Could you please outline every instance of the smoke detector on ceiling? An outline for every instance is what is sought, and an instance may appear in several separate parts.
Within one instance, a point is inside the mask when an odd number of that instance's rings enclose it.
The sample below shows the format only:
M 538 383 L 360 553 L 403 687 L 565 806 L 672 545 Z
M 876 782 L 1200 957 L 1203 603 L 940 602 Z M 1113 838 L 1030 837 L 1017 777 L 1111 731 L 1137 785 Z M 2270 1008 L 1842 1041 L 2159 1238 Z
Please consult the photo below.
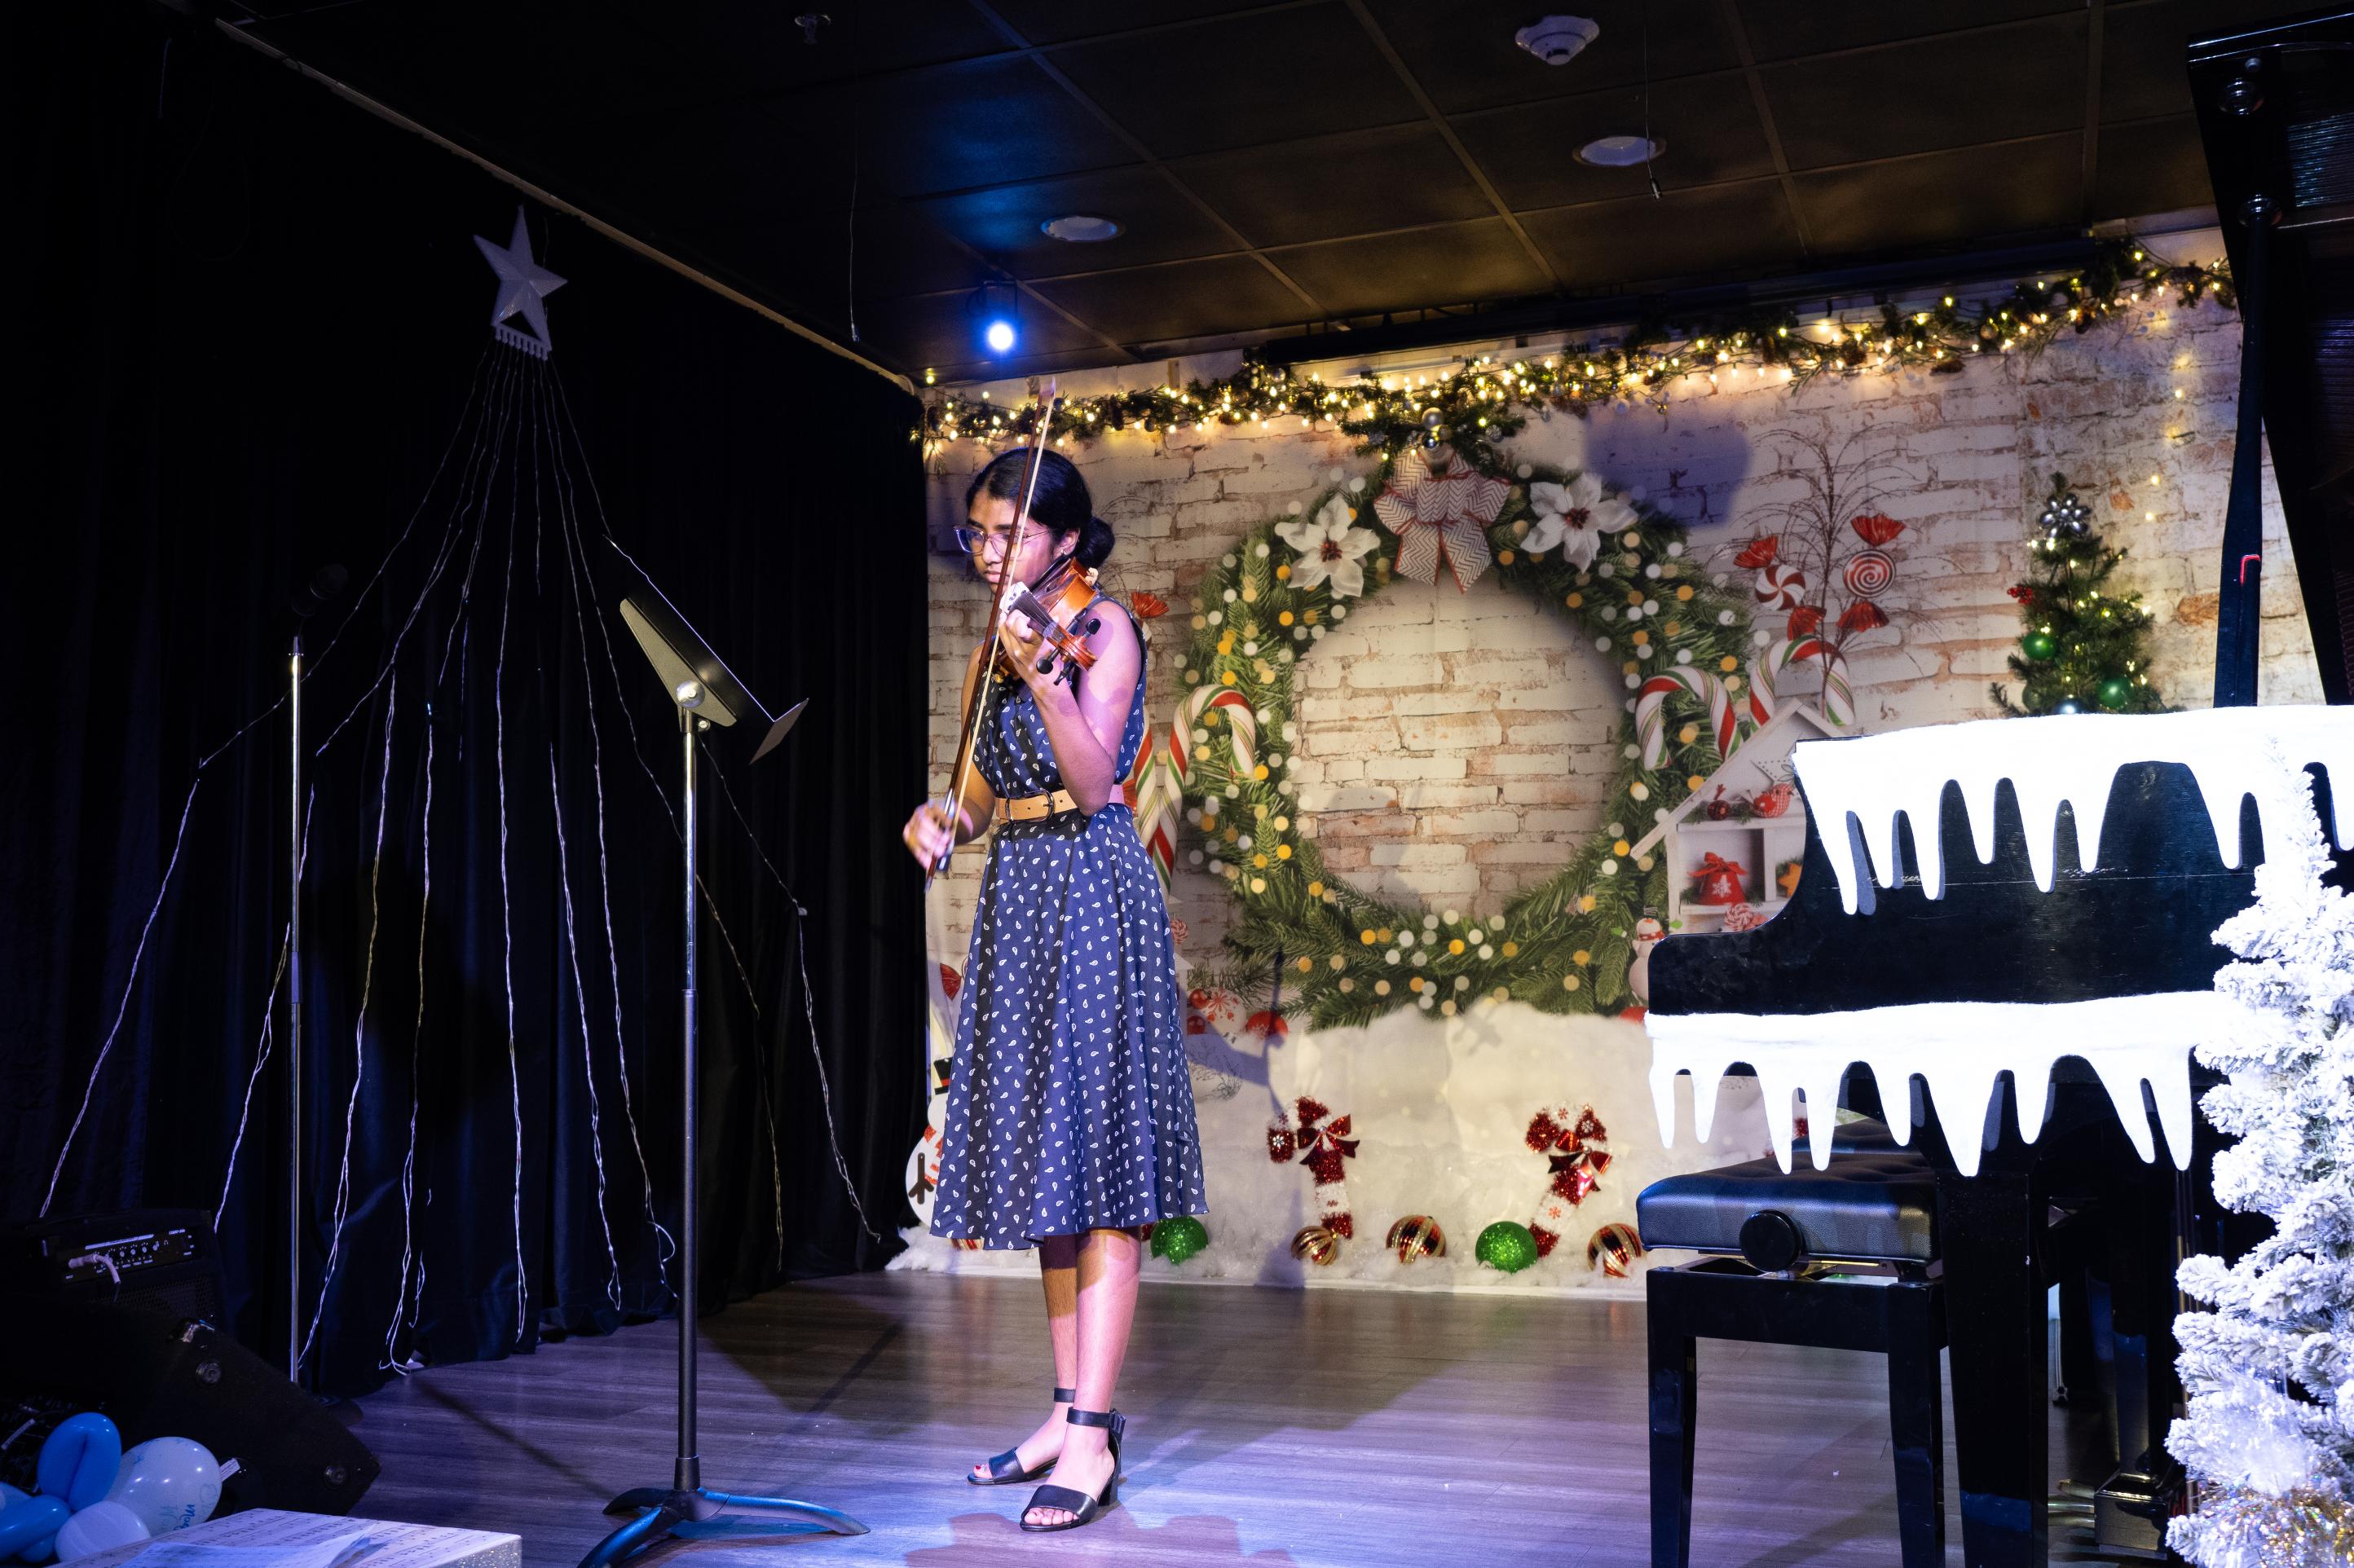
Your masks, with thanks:
M 1555 14 L 1520 29 L 1515 35 L 1516 44 L 1549 65 L 1561 66 L 1572 60 L 1599 36 L 1598 25 L 1588 18 Z

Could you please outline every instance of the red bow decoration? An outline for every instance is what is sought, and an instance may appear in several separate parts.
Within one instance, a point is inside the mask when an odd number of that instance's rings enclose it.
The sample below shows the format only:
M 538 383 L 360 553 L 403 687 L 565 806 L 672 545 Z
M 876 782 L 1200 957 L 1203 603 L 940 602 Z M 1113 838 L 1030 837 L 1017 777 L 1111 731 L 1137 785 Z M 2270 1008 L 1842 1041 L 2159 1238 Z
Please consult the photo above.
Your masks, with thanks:
M 1778 534 L 1755 537 L 1743 546 L 1734 557 L 1734 564 L 1743 569 L 1756 570 L 1773 563 L 1778 556 Z
M 1712 851 L 1704 854 L 1702 864 L 1689 874 L 1693 880 L 1706 880 L 1721 874 L 1738 879 L 1745 874 L 1745 869 L 1740 863 L 1725 860 Z
M 1853 518 L 1850 524 L 1855 533 L 1870 546 L 1876 547 L 1884 546 L 1903 533 L 1905 525 L 1902 523 L 1882 514 L 1863 514 Z
M 1351 1118 L 1345 1115 L 1325 1119 L 1331 1113 L 1320 1103 L 1304 1097 L 1298 1101 L 1298 1147 L 1301 1157 L 1299 1162 L 1310 1168 L 1317 1184 L 1325 1185 L 1343 1180 L 1343 1160 L 1356 1156 L 1359 1141 L 1349 1139 Z
M 1540 1255 L 1548 1255 L 1560 1238 L 1560 1233 L 1540 1223 L 1560 1213 L 1554 1200 L 1574 1208 L 1598 1187 L 1598 1176 L 1608 1168 L 1612 1156 L 1599 1145 L 1606 1141 L 1606 1130 L 1590 1106 L 1583 1108 L 1574 1122 L 1546 1111 L 1537 1112 L 1529 1125 L 1525 1139 L 1532 1150 L 1548 1155 L 1550 1176 L 1546 1200 L 1535 1223 L 1529 1227 Z

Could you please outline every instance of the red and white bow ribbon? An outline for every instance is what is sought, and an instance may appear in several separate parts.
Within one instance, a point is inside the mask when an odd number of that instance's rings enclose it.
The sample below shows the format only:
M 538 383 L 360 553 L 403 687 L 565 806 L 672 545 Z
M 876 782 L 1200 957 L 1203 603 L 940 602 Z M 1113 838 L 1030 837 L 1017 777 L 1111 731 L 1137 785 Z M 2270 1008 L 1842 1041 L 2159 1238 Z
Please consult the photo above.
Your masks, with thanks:
M 1311 1171 L 1321 1224 L 1340 1236 L 1352 1237 L 1354 1227 L 1345 1192 L 1344 1162 L 1356 1155 L 1359 1141 L 1350 1138 L 1351 1118 L 1345 1115 L 1334 1117 L 1325 1106 L 1311 1097 L 1300 1097 L 1296 1102 L 1296 1123 L 1288 1117 L 1268 1128 L 1268 1150 L 1272 1162 L 1288 1163 L 1294 1155 Z
M 1546 1255 L 1573 1225 L 1573 1212 L 1595 1189 L 1613 1158 L 1604 1147 L 1608 1134 L 1590 1105 L 1575 1113 L 1565 1107 L 1536 1112 L 1529 1126 L 1525 1139 L 1532 1150 L 1548 1156 L 1548 1183 L 1530 1228 L 1540 1255 Z
M 1492 556 L 1485 530 L 1500 514 L 1511 488 L 1505 482 L 1456 464 L 1444 476 L 1434 473 L 1419 449 L 1410 449 L 1394 462 L 1386 490 L 1373 503 L 1379 521 L 1401 538 L 1394 568 L 1398 575 L 1434 585 L 1442 555 L 1460 590 L 1467 590 L 1490 565 Z

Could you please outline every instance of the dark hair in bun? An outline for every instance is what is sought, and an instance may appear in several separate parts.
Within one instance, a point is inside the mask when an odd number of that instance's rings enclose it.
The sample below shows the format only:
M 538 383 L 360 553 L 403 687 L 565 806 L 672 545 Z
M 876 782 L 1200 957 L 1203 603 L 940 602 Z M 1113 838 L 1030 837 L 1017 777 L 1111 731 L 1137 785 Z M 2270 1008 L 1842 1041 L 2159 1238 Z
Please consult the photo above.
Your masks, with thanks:
M 1077 534 L 1078 539 L 1074 554 L 1080 567 L 1098 567 L 1111 554 L 1117 540 L 1109 525 L 1093 514 L 1090 492 L 1075 464 L 1055 451 L 1039 453 L 1040 469 L 1028 515 L 1057 540 Z M 1020 506 L 1033 451 L 1026 448 L 1003 452 L 982 469 L 968 489 L 967 506 L 982 494 Z

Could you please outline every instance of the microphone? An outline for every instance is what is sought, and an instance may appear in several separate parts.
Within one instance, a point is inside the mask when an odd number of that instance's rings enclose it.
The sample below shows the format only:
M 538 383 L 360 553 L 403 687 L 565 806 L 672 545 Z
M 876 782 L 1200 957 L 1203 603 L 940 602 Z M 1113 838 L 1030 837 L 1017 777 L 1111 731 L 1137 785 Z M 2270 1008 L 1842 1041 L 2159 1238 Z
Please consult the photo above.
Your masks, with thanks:
M 339 564 L 330 564 L 318 571 L 307 585 L 297 591 L 292 599 L 292 612 L 298 620 L 307 620 L 329 604 L 345 588 L 349 575 L 345 567 Z

